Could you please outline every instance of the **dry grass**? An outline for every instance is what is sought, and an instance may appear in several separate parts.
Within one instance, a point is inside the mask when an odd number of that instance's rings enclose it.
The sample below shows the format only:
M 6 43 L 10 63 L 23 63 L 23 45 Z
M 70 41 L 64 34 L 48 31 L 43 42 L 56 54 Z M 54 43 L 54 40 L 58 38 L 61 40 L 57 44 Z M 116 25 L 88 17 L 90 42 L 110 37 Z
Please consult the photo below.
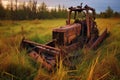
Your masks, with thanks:
M 59 20 L 44 20 L 24 21 L 0 21 L 0 80 L 47 80 L 72 80 L 70 79 L 77 80 L 119 80 L 120 78 L 120 35 L 120 19 L 97 19 L 98 28 L 100 29 L 100 33 L 107 27 L 110 32 L 110 36 L 103 42 L 97 51 L 94 51 L 86 52 L 84 49 L 81 51 L 76 52 L 79 54 L 83 54 L 84 56 L 74 60 L 77 65 L 76 66 L 76 70 L 69 70 L 69 67 L 64 66 L 63 64 L 63 60 L 60 60 L 59 64 L 59 68 L 57 68 L 55 72 L 50 73 L 41 67 L 39 63 L 36 63 L 29 58 L 26 53 L 26 51 L 19 52 L 19 45 L 23 35 L 27 38 L 28 38 L 34 41 L 42 43 L 46 43 L 46 42 L 51 40 L 52 35 L 51 34 L 52 29 L 59 26 L 64 25 L 65 25 L 65 20 L 61 19 L 57 19 Z M 71 73 L 74 73 L 74 75 L 69 74 Z M 21 32 L 21 28 L 23 27 L 23 29 Z

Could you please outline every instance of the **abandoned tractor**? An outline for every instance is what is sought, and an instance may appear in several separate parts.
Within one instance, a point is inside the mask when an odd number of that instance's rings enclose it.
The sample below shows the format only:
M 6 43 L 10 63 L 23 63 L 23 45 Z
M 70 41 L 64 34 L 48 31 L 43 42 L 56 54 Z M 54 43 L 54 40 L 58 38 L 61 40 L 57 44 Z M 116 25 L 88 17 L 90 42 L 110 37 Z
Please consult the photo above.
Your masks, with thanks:
M 56 57 L 60 58 L 58 57 L 60 56 L 65 57 L 69 53 L 78 49 L 85 47 L 87 50 L 96 49 L 102 41 L 106 38 L 106 37 L 108 33 L 106 28 L 103 33 L 99 36 L 99 32 L 95 21 L 95 9 L 92 8 L 86 5 L 87 6 L 82 7 L 82 5 L 80 6 L 74 7 L 70 7 L 69 9 L 68 18 L 66 22 L 66 25 L 59 28 L 53 29 L 52 34 L 52 38 L 53 40 L 44 45 L 39 43 L 34 42 L 24 39 L 22 40 L 21 44 L 21 48 L 27 50 L 29 56 L 30 56 L 34 59 L 39 62 L 46 68 L 49 70 L 51 70 L 56 64 Z M 71 19 L 73 16 L 74 18 L 75 19 Z M 74 13 L 74 16 L 73 15 Z

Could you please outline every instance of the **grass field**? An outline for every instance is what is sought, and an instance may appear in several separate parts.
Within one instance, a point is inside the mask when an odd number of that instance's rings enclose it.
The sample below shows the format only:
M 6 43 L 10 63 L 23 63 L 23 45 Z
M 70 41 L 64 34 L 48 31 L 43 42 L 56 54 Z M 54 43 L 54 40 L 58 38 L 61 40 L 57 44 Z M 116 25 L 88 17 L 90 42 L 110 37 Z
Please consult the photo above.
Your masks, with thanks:
M 96 21 L 101 34 L 102 31 L 107 27 L 110 33 L 110 36 L 105 40 L 104 41 L 99 48 L 95 51 L 86 52 L 85 49 L 80 50 L 75 52 L 76 53 L 85 55 L 81 58 L 77 60 L 79 61 L 72 61 L 77 64 L 76 66 L 76 70 L 70 70 L 62 64 L 62 59 L 60 62 L 60 67 L 54 72 L 50 73 L 41 67 L 40 63 L 37 63 L 28 56 L 25 51 L 20 52 L 19 50 L 20 40 L 21 42 L 23 36 L 30 40 L 44 44 L 45 43 L 52 40 L 52 29 L 58 27 L 63 26 L 67 23 L 65 23 L 65 19 L 49 20 L 42 20 L 22 21 L 0 21 L 0 80 L 120 80 L 120 32 L 120 19 L 116 19 L 112 18 L 110 19 L 97 19 Z

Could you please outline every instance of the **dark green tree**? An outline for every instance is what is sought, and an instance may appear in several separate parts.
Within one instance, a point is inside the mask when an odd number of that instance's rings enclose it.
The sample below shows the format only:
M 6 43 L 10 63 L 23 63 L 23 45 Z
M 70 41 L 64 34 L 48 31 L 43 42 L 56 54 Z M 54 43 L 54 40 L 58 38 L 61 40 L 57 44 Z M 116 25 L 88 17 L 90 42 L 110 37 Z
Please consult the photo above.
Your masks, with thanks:
M 120 13 L 118 12 L 114 12 L 114 17 L 118 18 L 119 16 L 120 18 Z
M 106 10 L 104 12 L 100 12 L 99 17 L 105 18 L 109 18 L 114 17 L 114 11 L 113 10 L 109 5 Z
M 5 10 L 2 4 L 1 0 L 0 1 L 0 19 L 4 19 L 5 17 Z
M 38 8 L 38 14 L 37 12 L 38 16 L 39 19 L 44 19 L 48 18 L 49 14 L 48 9 L 47 11 L 47 6 L 43 1 L 40 6 Z
M 46 19 L 61 18 L 66 18 L 67 16 L 67 11 L 64 6 L 62 8 L 61 5 L 58 5 L 58 7 L 54 8 L 50 10 L 49 10 L 47 6 L 44 2 L 39 5 L 41 6 L 37 7 L 37 1 L 35 0 L 29 0 L 28 4 L 26 5 L 25 1 L 23 4 L 19 5 L 18 4 L 18 0 L 14 0 L 15 1 L 15 5 L 13 1 L 13 0 L 10 0 L 10 4 L 7 5 L 7 8 L 4 8 L 2 5 L 1 0 L 0 1 L 0 19 L 15 20 L 32 20 L 37 18 L 38 19 Z
M 109 5 L 105 12 L 106 14 L 106 16 L 104 17 L 108 18 L 113 17 L 113 14 L 114 12 L 110 6 Z

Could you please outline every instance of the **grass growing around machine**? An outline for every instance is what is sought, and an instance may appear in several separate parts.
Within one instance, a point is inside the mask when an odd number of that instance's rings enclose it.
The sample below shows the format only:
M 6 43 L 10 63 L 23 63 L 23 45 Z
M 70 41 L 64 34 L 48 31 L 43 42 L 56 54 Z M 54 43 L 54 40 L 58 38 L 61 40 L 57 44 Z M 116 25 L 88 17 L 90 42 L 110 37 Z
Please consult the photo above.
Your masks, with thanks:
M 84 49 L 77 51 L 71 55 L 75 54 L 75 53 L 82 55 L 82 57 L 78 57 L 71 62 L 75 63 L 76 68 L 75 70 L 71 70 L 67 67 L 63 65 L 63 60 L 61 59 L 59 63 L 59 68 L 56 68 L 56 71 L 50 73 L 41 67 L 40 63 L 37 63 L 28 56 L 25 51 L 20 52 L 19 47 L 21 41 L 23 36 L 24 36 L 28 39 L 38 42 L 43 44 L 49 41 L 51 41 L 52 37 L 52 33 L 51 33 L 53 28 L 60 27 L 61 25 L 65 25 L 65 21 L 64 19 L 50 20 L 43 20 L 23 21 L 0 21 L 0 80 L 41 80 L 75 80 L 73 79 L 82 80 L 119 80 L 120 78 L 120 30 L 120 19 L 115 19 L 111 18 L 113 19 L 98 19 L 96 20 L 99 30 L 100 28 L 100 33 L 107 27 L 110 32 L 110 36 L 105 40 L 103 42 L 99 48 L 95 51 L 89 51 L 89 52 Z

